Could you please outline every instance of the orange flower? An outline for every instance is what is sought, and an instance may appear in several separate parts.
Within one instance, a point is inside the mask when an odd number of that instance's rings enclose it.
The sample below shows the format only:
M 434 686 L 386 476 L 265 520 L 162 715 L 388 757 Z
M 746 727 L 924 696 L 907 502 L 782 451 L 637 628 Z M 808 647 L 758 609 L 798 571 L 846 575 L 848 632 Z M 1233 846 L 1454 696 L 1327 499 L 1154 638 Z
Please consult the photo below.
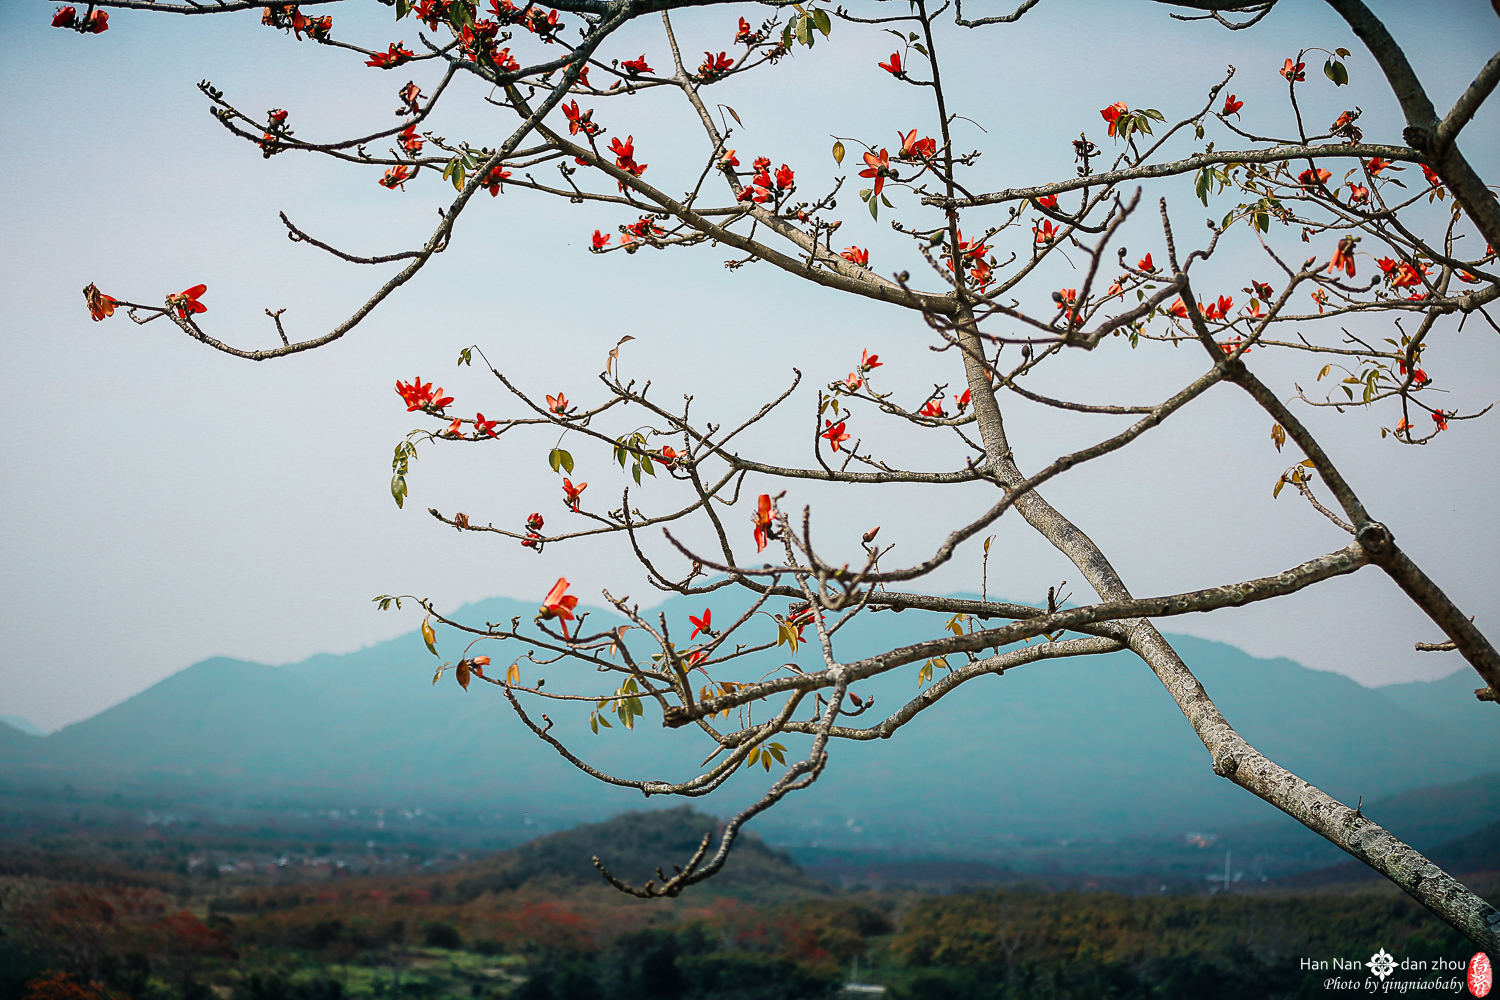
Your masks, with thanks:
M 570 585 L 565 578 L 560 577 L 547 594 L 539 611 L 539 617 L 544 620 L 559 619 L 564 637 L 568 637 L 567 621 L 576 619 L 572 611 L 578 604 L 578 597 L 565 594 Z
M 83 291 L 90 314 L 93 321 L 99 321 L 107 317 L 112 316 L 118 303 L 115 299 L 99 291 L 92 282 Z
M 371 59 L 366 62 L 367 66 L 385 69 L 389 69 L 415 57 L 415 53 L 405 48 L 403 43 L 390 43 L 386 53 L 375 52 Z
M 1355 277 L 1356 267 L 1353 255 L 1355 246 L 1357 242 L 1355 238 L 1345 236 L 1338 244 L 1331 260 L 1331 267 L 1333 271 L 1344 270 L 1349 277 Z
M 569 408 L 569 402 L 564 394 L 560 391 L 557 396 L 546 395 L 546 400 L 549 411 L 562 416 Z
M 1108 124 L 1107 134 L 1112 137 L 1116 137 L 1119 127 L 1119 119 L 1128 113 L 1128 106 L 1124 101 L 1115 103 L 1100 111 L 1101 116 Z
M 1305 82 L 1305 63 L 1300 62 L 1294 63 L 1292 58 L 1287 58 L 1281 71 L 1282 76 L 1291 82 Z
M 1309 168 L 1298 174 L 1298 182 L 1305 187 L 1323 187 L 1331 176 L 1331 172 L 1325 169 Z
M 1434 422 L 1435 422 L 1437 431 L 1443 431 L 1449 428 L 1447 421 L 1450 415 L 1439 409 L 1434 411 L 1431 415 Z
M 1137 266 L 1140 271 L 1153 272 L 1156 270 L 1151 253 L 1149 253 L 1139 261 Z
M 767 494 L 761 494 L 758 498 L 756 511 L 751 515 L 754 526 L 754 536 L 757 546 L 757 552 L 763 551 L 766 547 L 774 522 L 771 497 Z
M 186 319 L 190 313 L 195 314 L 205 312 L 207 307 L 197 300 L 206 290 L 206 285 L 200 284 L 167 298 L 167 304 L 178 313 L 180 318 Z
M 399 165 L 387 169 L 378 183 L 392 190 L 399 186 L 404 192 L 404 182 L 414 174 L 406 165 Z
M 579 509 L 581 493 L 585 490 L 588 484 L 584 482 L 574 486 L 566 476 L 563 481 L 563 487 L 565 495 L 565 505 L 576 513 Z
M 879 355 L 870 354 L 866 348 L 862 352 L 862 358 L 860 364 L 860 368 L 861 372 L 868 372 L 874 368 L 883 366 L 883 363 L 878 360 Z
M 846 421 L 841 421 L 836 424 L 829 420 L 825 420 L 825 430 L 820 436 L 828 440 L 833 451 L 837 452 L 841 450 L 840 443 L 848 440 L 850 436 L 846 430 Z
M 898 155 L 901 159 L 909 160 L 930 158 L 936 154 L 936 144 L 934 139 L 927 137 L 919 140 L 915 138 L 918 130 L 913 129 L 909 132 L 904 134 L 898 131 L 898 137 L 901 141 L 901 148 Z
M 883 147 L 878 155 L 872 152 L 863 153 L 863 158 L 868 168 L 861 171 L 858 176 L 874 179 L 873 195 L 877 196 L 881 194 L 886 177 L 890 175 L 890 165 L 888 151 Z
M 869 250 L 855 246 L 851 246 L 846 248 L 840 255 L 843 259 L 860 266 L 868 267 L 869 261 Z

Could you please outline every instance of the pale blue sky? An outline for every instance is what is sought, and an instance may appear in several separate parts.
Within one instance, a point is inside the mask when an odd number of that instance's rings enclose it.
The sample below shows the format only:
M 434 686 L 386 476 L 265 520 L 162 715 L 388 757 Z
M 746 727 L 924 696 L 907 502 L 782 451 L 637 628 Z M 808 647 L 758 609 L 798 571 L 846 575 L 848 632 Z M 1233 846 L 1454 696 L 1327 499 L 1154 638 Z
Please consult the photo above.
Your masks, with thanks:
M 255 14 L 180 19 L 115 11 L 108 34 L 91 38 L 48 28 L 52 3 L 0 4 L 9 163 L 1 194 L 7 447 L 3 509 L 7 568 L 0 600 L 0 709 L 49 729 L 89 716 L 197 660 L 217 653 L 274 663 L 358 646 L 414 628 L 414 617 L 376 614 L 368 598 L 387 591 L 427 594 L 446 607 L 491 595 L 537 598 L 563 572 L 587 600 L 602 587 L 653 599 L 621 546 L 553 547 L 539 558 L 507 541 L 458 536 L 424 514 L 428 505 L 510 525 L 535 508 L 563 522 L 541 436 L 488 448 L 426 448 L 413 468 L 408 508 L 398 512 L 387 493 L 391 449 L 414 421 L 390 389 L 396 378 L 434 378 L 456 396 L 459 413 L 507 411 L 498 385 L 452 362 L 459 348 L 476 342 L 525 385 L 590 401 L 606 350 L 627 333 L 626 371 L 655 379 L 664 400 L 694 392 L 700 412 L 733 420 L 786 381 L 794 364 L 816 385 L 843 376 L 866 346 L 887 360 L 888 385 L 913 393 L 954 377 L 909 316 L 802 284 L 763 265 L 726 272 L 722 249 L 591 257 L 587 234 L 631 219 L 609 207 L 571 206 L 513 189 L 469 210 L 449 251 L 342 342 L 310 355 L 258 365 L 215 354 L 164 324 L 90 323 L 78 290 L 92 280 L 109 293 L 146 301 L 206 281 L 207 330 L 247 347 L 275 341 L 264 307 L 282 307 L 299 337 L 335 324 L 388 273 L 357 269 L 285 240 L 276 211 L 343 247 L 379 254 L 418 244 L 453 193 L 428 175 L 395 194 L 376 186 L 377 171 L 284 154 L 268 161 L 217 126 L 193 84 L 208 77 L 245 110 L 288 107 L 299 136 L 329 136 L 340 122 L 387 126 L 400 82 L 436 80 L 431 66 L 391 73 L 261 27 Z M 1279 64 L 1299 46 L 1350 47 L 1352 86 L 1338 93 L 1312 69 L 1306 108 L 1317 123 L 1358 102 L 1371 140 L 1400 141 L 1394 102 L 1363 51 L 1320 2 L 1289 0 L 1249 32 L 1173 22 L 1157 3 L 1047 1 L 1018 26 L 949 40 L 945 65 L 957 111 L 979 123 L 958 141 L 987 151 L 974 179 L 980 190 L 1067 176 L 1077 131 L 1102 139 L 1097 109 L 1119 99 L 1177 117 L 1196 109 L 1229 62 L 1251 126 L 1286 132 Z M 1344 542 L 1292 497 L 1272 503 L 1269 488 L 1289 458 L 1270 449 L 1265 418 L 1225 388 L 1136 448 L 1051 486 L 1046 494 L 1104 545 L 1136 594 L 1172 592 L 1274 572 Z M 1463 426 L 1418 450 L 1380 442 L 1394 412 L 1309 415 L 1371 507 L 1417 559 L 1493 637 L 1500 609 L 1495 583 L 1497 438 L 1492 421 Z M 893 144 L 897 128 L 935 129 L 921 96 L 873 69 L 893 39 L 843 24 L 830 40 L 759 77 L 731 81 L 712 93 L 745 119 L 736 148 L 793 165 L 808 189 L 834 176 L 829 133 Z M 1173 622 L 1170 629 L 1230 641 L 1257 655 L 1283 655 L 1372 684 L 1449 673 L 1456 660 L 1411 652 L 1411 642 L 1439 637 L 1374 569 L 1290 601 Z M 1500 20 L 1483 0 L 1376 4 L 1444 109 L 1500 43 Z M 1138 403 L 1161 397 L 1202 363 L 1188 352 L 1130 352 L 1117 342 L 1058 366 L 1042 388 Z M 654 182 L 686 186 L 702 140 L 680 108 L 651 94 L 599 107 L 614 132 L 631 133 Z M 911 559 L 951 523 L 946 517 L 901 518 L 937 494 L 799 491 L 832 521 L 879 524 Z M 1426 365 L 1465 410 L 1492 401 L 1500 337 L 1474 321 L 1433 346 Z M 991 564 L 991 592 L 1033 601 L 1074 571 L 1023 528 L 1005 525 Z M 1031 469 L 1115 426 L 1014 406 L 1010 426 L 1023 467 Z M 841 203 L 846 241 L 870 247 L 877 270 L 920 269 L 921 261 L 849 197 Z M 493 145 L 508 127 L 468 82 L 436 129 Z M 416 36 L 410 21 L 392 30 L 389 8 L 364 3 L 331 8 L 340 28 L 374 45 Z M 686 54 L 728 47 L 738 9 L 685 12 L 676 21 Z M 1500 114 L 1488 107 L 1461 141 L 1483 174 L 1500 177 Z M 1281 390 L 1312 382 L 1312 363 L 1256 356 L 1248 359 Z M 637 26 L 607 54 L 669 61 L 655 24 Z M 1237 291 L 1251 250 L 1242 228 L 1209 272 Z M 1165 186 L 1181 231 L 1199 233 L 1206 214 L 1183 184 Z M 598 454 L 579 472 L 600 504 L 626 480 Z M 934 581 L 936 590 L 978 590 L 978 552 L 960 558 Z M 758 440 L 774 450 L 780 434 L 805 434 L 806 402 Z M 890 447 L 921 460 L 932 440 L 893 429 Z M 1038 289 L 1078 283 L 1060 263 Z M 1160 239 L 1143 230 L 1130 247 L 1159 250 Z

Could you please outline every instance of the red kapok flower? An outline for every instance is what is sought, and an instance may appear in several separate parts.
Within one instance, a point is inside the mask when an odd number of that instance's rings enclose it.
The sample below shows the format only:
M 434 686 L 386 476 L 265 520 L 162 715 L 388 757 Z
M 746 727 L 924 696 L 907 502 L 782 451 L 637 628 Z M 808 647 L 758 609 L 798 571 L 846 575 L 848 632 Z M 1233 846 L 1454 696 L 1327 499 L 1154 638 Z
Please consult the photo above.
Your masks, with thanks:
M 442 433 L 443 436 L 452 437 L 463 437 L 462 422 L 462 418 L 454 418 L 451 423 Z
M 1060 229 L 1048 220 L 1043 220 L 1040 225 L 1033 227 L 1034 240 L 1037 245 L 1049 244 L 1055 241 L 1060 233 Z
M 1057 210 L 1058 206 L 1058 201 L 1055 195 L 1034 199 L 1034 203 L 1040 208 L 1052 210 Z
M 958 411 L 962 414 L 972 402 L 972 397 L 971 390 L 966 388 L 962 395 L 955 400 Z
M 1230 94 L 1226 100 L 1221 113 L 1224 118 L 1232 114 L 1239 118 L 1240 115 L 1240 109 L 1244 106 L 1244 102 L 1236 100 L 1236 95 Z
M 1294 63 L 1293 58 L 1287 58 L 1281 71 L 1282 76 L 1291 82 L 1305 82 L 1305 63 L 1300 62 Z
M 910 132 L 903 134 L 898 131 L 898 137 L 901 141 L 901 148 L 898 155 L 901 159 L 909 160 L 930 158 L 936 154 L 936 141 L 930 137 L 925 137 L 920 140 L 916 139 L 917 130 L 913 128 Z
M 721 51 L 717 56 L 706 51 L 704 61 L 698 69 L 698 76 L 700 80 L 707 82 L 722 76 L 732 69 L 734 62 L 726 53 Z
M 1151 253 L 1149 253 L 1138 261 L 1137 268 L 1142 271 L 1153 272 L 1156 270 Z
M 763 551 L 766 547 L 773 524 L 772 500 L 768 494 L 761 494 L 758 498 L 756 510 L 752 514 L 752 519 L 754 526 L 754 536 L 757 546 L 757 552 Z
M 1331 172 L 1327 170 L 1318 168 L 1309 168 L 1298 174 L 1298 180 L 1301 185 L 1308 188 L 1324 186 L 1331 176 Z
M 653 69 L 647 65 L 645 56 L 643 53 L 639 58 L 625 61 L 619 64 L 632 76 L 636 76 L 645 73 L 654 73 Z
M 1345 236 L 1338 244 L 1331 260 L 1331 269 L 1335 271 L 1342 270 L 1350 277 L 1355 277 L 1356 267 L 1353 254 L 1357 242 L 1356 238 Z
M 786 189 L 791 188 L 794 184 L 794 172 L 789 166 L 784 163 L 780 167 L 775 174 L 775 184 L 778 189 Z
M 1452 415 L 1439 409 L 1434 411 L 1431 415 L 1434 422 L 1435 422 L 1437 431 L 1443 431 L 1448 429 L 1448 417 Z
M 422 95 L 421 89 L 412 81 L 411 81 L 398 91 L 398 98 L 403 102 L 404 108 L 396 113 L 400 114 L 416 114 L 420 111 L 417 102 Z
M 485 420 L 483 413 L 477 413 L 474 422 L 476 434 L 486 434 L 491 437 L 498 437 L 494 429 L 498 424 L 499 420 Z
M 879 355 L 870 354 L 866 348 L 862 352 L 862 358 L 860 364 L 860 368 L 861 372 L 868 372 L 874 368 L 883 366 L 883 363 L 878 360 Z
M 1350 183 L 1349 201 L 1351 205 L 1362 205 L 1367 203 L 1369 199 L 1369 191 L 1367 187 L 1360 185 Z
M 1178 297 L 1168 309 L 1168 313 L 1179 318 L 1187 318 L 1187 309 L 1181 297 Z
M 851 246 L 846 248 L 840 255 L 843 259 L 860 266 L 869 267 L 869 250 L 855 246 Z
M 852 392 L 856 392 L 863 386 L 863 379 L 856 373 L 850 372 L 844 381 L 844 385 L 847 391 Z
M 1267 301 L 1274 297 L 1275 293 L 1269 284 L 1252 280 L 1251 285 L 1251 291 L 1260 298 Z
M 579 508 L 581 493 L 587 488 L 587 483 L 581 483 L 576 486 L 566 476 L 563 481 L 563 487 L 565 495 L 565 506 L 577 513 Z
M 500 165 L 496 165 L 480 185 L 488 187 L 492 196 L 497 196 L 503 189 L 503 180 L 512 176 L 512 172 L 504 169 Z
M 753 170 L 757 173 L 766 173 L 770 168 L 771 160 L 767 157 L 762 156 L 755 159 L 752 164 Z
M 1372 176 L 1376 176 L 1383 170 L 1391 165 L 1391 161 L 1376 157 L 1367 162 L 1365 166 L 1368 172 Z
M 601 231 L 596 229 L 593 234 L 592 241 L 591 252 L 598 252 L 608 245 L 611 239 L 611 235 L 602 233 Z
M 840 443 L 848 440 L 850 436 L 846 430 L 846 421 L 841 421 L 837 424 L 825 419 L 825 430 L 820 436 L 828 440 L 833 451 L 837 452 L 841 450 Z
M 878 64 L 879 68 L 883 69 L 895 76 L 899 76 L 903 75 L 903 70 L 899 53 L 893 52 L 888 63 L 884 62 Z
M 527 517 L 525 524 L 529 531 L 539 531 L 544 525 L 544 520 L 541 514 L 535 512 Z
M 558 396 L 546 395 L 546 400 L 549 411 L 562 416 L 569 408 L 569 402 L 563 393 L 559 391 Z
M 711 625 L 711 609 L 706 608 L 701 617 L 689 616 L 689 622 L 695 626 L 694 630 L 690 636 L 689 641 L 695 639 L 700 633 L 711 637 L 714 635 Z
M 547 594 L 539 610 L 539 617 L 545 620 L 559 619 L 564 636 L 568 637 L 567 621 L 576 619 L 573 612 L 578 603 L 578 597 L 565 594 L 570 585 L 566 578 L 560 577 Z
M 51 26 L 61 28 L 73 28 L 76 24 L 76 18 L 77 12 L 75 7 L 71 6 L 63 6 L 57 10 L 51 22 Z
M 371 59 L 366 62 L 367 66 L 385 69 L 389 69 L 399 65 L 415 57 L 415 53 L 405 48 L 404 42 L 390 43 L 387 52 L 373 54 Z
M 1100 111 L 1101 116 L 1108 124 L 1107 134 L 1112 137 L 1116 137 L 1119 126 L 1119 119 L 1128 112 L 1128 105 L 1121 100 Z
M 416 125 L 414 123 L 407 126 L 398 136 L 399 144 L 408 155 L 415 156 L 420 153 L 424 145 L 424 141 L 416 132 Z
M 101 10 L 96 10 L 89 18 L 83 30 L 90 33 L 101 33 L 108 30 L 108 12 Z M 325 18 L 329 23 L 329 27 L 331 27 L 331 18 Z
M 167 297 L 167 305 L 177 312 L 180 318 L 186 319 L 190 313 L 195 314 L 205 312 L 207 307 L 198 301 L 199 297 L 206 292 L 206 285 L 199 284 L 180 293 Z
M 406 165 L 399 165 L 387 169 L 378 183 L 392 190 L 399 186 L 404 192 L 404 182 L 414 174 Z
M 872 152 L 863 153 L 863 158 L 868 168 L 861 171 L 858 176 L 875 179 L 873 194 L 877 196 L 881 193 L 885 179 L 890 173 L 890 162 L 887 150 L 883 147 L 878 155 Z
M 945 418 L 946 414 L 942 405 L 941 396 L 936 399 L 927 401 L 919 412 L 919 416 L 931 418 Z
M 594 135 L 599 130 L 599 126 L 593 123 L 591 119 L 594 109 L 590 109 L 580 112 L 577 101 L 573 100 L 570 104 L 561 106 L 569 125 L 569 135 L 576 135 L 581 131 L 588 135 Z
M 1442 180 L 1427 164 L 1422 164 L 1421 167 L 1425 177 L 1429 184 L 1435 187 L 1442 186 Z
M 112 316 L 118 303 L 115 299 L 103 293 L 92 283 L 82 289 L 92 320 L 99 321 L 107 317 Z
M 756 40 L 755 34 L 752 32 L 750 24 L 743 16 L 739 18 L 738 30 L 734 39 L 735 43 L 753 44 Z

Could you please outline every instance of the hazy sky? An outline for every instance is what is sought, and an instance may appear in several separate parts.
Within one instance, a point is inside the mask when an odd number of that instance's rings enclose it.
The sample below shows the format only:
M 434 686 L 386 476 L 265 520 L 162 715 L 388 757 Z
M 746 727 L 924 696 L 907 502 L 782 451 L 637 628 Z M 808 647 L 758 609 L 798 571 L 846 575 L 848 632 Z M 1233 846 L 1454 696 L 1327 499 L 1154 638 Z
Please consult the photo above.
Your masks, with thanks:
M 419 245 L 454 192 L 428 173 L 397 193 L 377 186 L 378 170 L 287 154 L 267 160 L 218 126 L 194 84 L 207 78 L 250 114 L 286 107 L 299 136 L 317 139 L 387 127 L 407 76 L 432 89 L 433 64 L 382 73 L 353 56 L 264 29 L 254 13 L 184 19 L 113 11 L 110 32 L 90 38 L 48 27 L 52 3 L 0 4 L 8 166 L 0 193 L 4 262 L 5 557 L 0 645 L 0 714 L 24 716 L 47 730 L 90 716 L 200 659 L 219 654 L 272 663 L 350 649 L 413 629 L 415 616 L 376 613 L 369 598 L 385 592 L 425 594 L 447 608 L 494 594 L 537 599 L 564 572 L 587 601 L 603 587 L 655 602 L 624 546 L 551 547 L 539 557 L 506 540 L 459 535 L 426 516 L 428 506 L 515 528 L 532 509 L 567 522 L 545 455 L 553 436 L 422 449 L 404 512 L 388 496 L 391 450 L 416 420 L 391 391 L 395 379 L 432 378 L 457 398 L 456 413 L 515 413 L 515 404 L 486 373 L 453 365 L 459 348 L 475 343 L 524 386 L 596 401 L 605 352 L 624 334 L 626 375 L 652 379 L 662 401 L 693 392 L 701 417 L 736 420 L 803 370 L 809 388 L 844 376 L 865 347 L 882 355 L 887 386 L 917 398 L 934 382 L 954 382 L 951 357 L 929 352 L 930 334 L 906 314 L 803 284 L 764 265 L 726 271 L 724 248 L 595 257 L 585 251 L 589 234 L 633 219 L 611 207 L 567 205 L 513 188 L 468 210 L 448 251 L 342 342 L 304 356 L 255 365 L 195 345 L 166 323 L 90 322 L 78 291 L 91 280 L 115 296 L 149 302 L 204 281 L 207 331 L 247 348 L 276 342 L 265 308 L 282 308 L 295 338 L 320 333 L 346 316 L 390 271 L 344 264 L 285 238 L 276 213 L 356 253 L 386 253 Z M 1250 32 L 1176 22 L 1156 3 L 1048 1 L 1016 26 L 944 42 L 961 144 L 985 150 L 972 184 L 984 190 L 1069 176 L 1072 138 L 1082 129 L 1104 143 L 1098 109 L 1118 100 L 1184 117 L 1233 63 L 1248 128 L 1288 132 L 1280 64 L 1300 46 L 1351 47 L 1351 87 L 1335 92 L 1312 53 L 1305 109 L 1316 124 L 1357 102 L 1370 140 L 1399 142 L 1400 117 L 1371 60 L 1321 2 L 1288 0 Z M 1173 592 L 1276 572 L 1346 541 L 1293 496 L 1271 501 L 1271 484 L 1293 458 L 1270 447 L 1268 418 L 1225 386 L 1127 452 L 1090 465 L 1044 492 L 1104 546 L 1136 595 Z M 1496 417 L 1461 425 L 1420 449 L 1380 441 L 1397 412 L 1303 410 L 1368 504 L 1422 566 L 1496 637 Z M 808 191 L 840 175 L 828 154 L 832 134 L 894 145 L 897 129 L 936 130 L 922 96 L 873 69 L 895 42 L 873 30 L 837 24 L 833 38 L 767 72 L 711 91 L 745 120 L 733 146 L 791 164 Z M 1376 569 L 1277 603 L 1172 621 L 1169 626 L 1377 684 L 1450 673 L 1459 662 L 1411 647 L 1441 637 Z M 1500 42 L 1500 22 L 1487 2 L 1375 3 L 1444 110 Z M 913 560 L 988 494 L 798 489 L 829 527 L 878 525 Z M 1161 398 L 1200 370 L 1200 352 L 1130 349 L 1118 340 L 1036 377 L 1040 390 L 1135 404 Z M 678 104 L 650 94 L 600 105 L 599 118 L 635 143 L 661 187 L 689 186 L 702 140 Z M 1444 324 L 1426 356 L 1426 368 L 1465 412 L 1494 400 L 1500 337 L 1479 322 Z M 1001 526 L 990 568 L 990 593 L 1032 601 L 1061 579 L 1083 600 L 1076 572 L 1018 522 Z M 1010 429 L 1023 469 L 1110 432 L 1119 424 L 1009 404 Z M 494 146 L 511 127 L 469 80 L 433 129 Z M 908 247 L 865 213 L 849 191 L 840 238 L 869 248 L 878 271 L 923 267 Z M 417 33 L 374 2 L 332 7 L 338 30 L 377 47 Z M 685 12 L 676 19 L 686 54 L 728 48 L 739 8 Z M 803 447 L 812 398 L 804 393 L 752 443 L 765 456 Z M 1461 142 L 1484 176 L 1500 177 L 1500 115 L 1491 101 Z M 1206 272 L 1235 294 L 1261 259 L 1241 225 Z M 1226 195 L 1204 212 L 1185 183 L 1160 187 L 1189 240 L 1231 206 Z M 577 450 L 590 501 L 602 508 L 627 482 L 604 454 Z M 882 445 L 929 467 L 957 462 L 948 444 L 892 427 Z M 1282 392 L 1312 384 L 1316 364 L 1258 353 L 1247 360 Z M 641 24 L 606 53 L 671 64 L 657 24 Z M 979 590 L 979 553 L 967 550 L 931 584 L 938 591 Z M 1127 241 L 1133 252 L 1161 251 L 1159 234 L 1141 228 Z M 1080 283 L 1061 261 L 1034 290 Z

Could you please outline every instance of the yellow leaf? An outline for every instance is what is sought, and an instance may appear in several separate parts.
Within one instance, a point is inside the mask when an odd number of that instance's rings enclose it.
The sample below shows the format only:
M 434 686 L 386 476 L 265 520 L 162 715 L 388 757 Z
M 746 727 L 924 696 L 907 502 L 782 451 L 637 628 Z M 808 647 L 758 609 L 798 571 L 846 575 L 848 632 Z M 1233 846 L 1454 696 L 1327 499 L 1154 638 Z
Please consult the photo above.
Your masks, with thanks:
M 832 154 L 837 164 L 841 164 L 845 154 L 845 147 L 841 141 L 836 141 L 832 149 Z
M 435 632 L 430 624 L 429 620 L 424 618 L 421 628 L 421 632 L 424 642 L 429 650 L 434 656 L 438 655 L 435 646 Z
M 1273 490 L 1273 499 L 1277 498 L 1286 482 L 1284 475 L 1283 477 L 1278 480 Z
M 507 670 L 506 679 L 507 684 L 513 686 L 518 686 L 521 680 L 517 662 L 512 664 Z

